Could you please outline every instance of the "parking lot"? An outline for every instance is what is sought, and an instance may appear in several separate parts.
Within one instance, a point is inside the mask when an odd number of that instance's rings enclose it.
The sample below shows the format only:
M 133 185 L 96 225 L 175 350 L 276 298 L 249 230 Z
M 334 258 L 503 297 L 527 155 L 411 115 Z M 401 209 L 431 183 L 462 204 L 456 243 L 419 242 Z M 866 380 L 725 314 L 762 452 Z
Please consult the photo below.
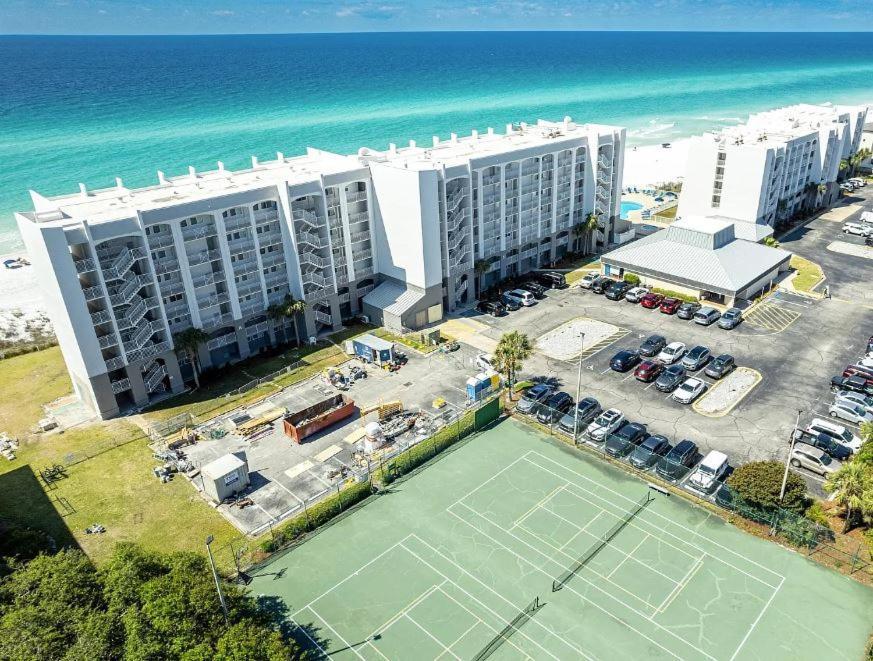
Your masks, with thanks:
M 783 247 L 822 265 L 832 297 L 824 300 L 779 289 L 750 313 L 749 318 L 734 330 L 706 327 L 624 301 L 615 302 L 583 289 L 550 290 L 544 301 L 497 318 L 477 315 L 473 318 L 489 327 L 482 333 L 495 341 L 508 330 L 521 330 L 535 339 L 579 317 L 612 324 L 619 332 L 596 345 L 584 348 L 580 396 L 594 396 L 604 408 L 617 407 L 631 420 L 645 423 L 649 433 L 663 434 L 673 442 L 687 438 L 696 442 L 704 453 L 712 448 L 725 452 L 734 466 L 754 460 L 785 460 L 798 411 L 803 426 L 814 417 L 825 417 L 832 398 L 829 388 L 830 377 L 841 373 L 845 366 L 856 361 L 873 329 L 873 308 L 870 287 L 871 262 L 865 258 L 826 249 L 835 239 L 863 244 L 863 239 L 841 234 L 841 223 L 818 219 L 782 238 Z M 696 412 L 693 406 L 680 404 L 650 385 L 634 379 L 633 372 L 619 373 L 610 370 L 609 359 L 622 348 L 635 349 L 649 334 L 662 334 L 669 342 L 680 341 L 689 348 L 699 345 L 708 347 L 713 355 L 725 353 L 734 356 L 737 365 L 755 369 L 762 377 L 753 390 L 726 415 L 711 418 Z M 537 351 L 525 365 L 523 377 L 544 379 L 575 396 L 578 359 L 560 360 Z M 873 186 L 862 189 L 853 218 L 871 205 Z M 821 495 L 821 478 L 799 468 L 813 492 Z M 702 376 L 710 389 L 714 380 Z

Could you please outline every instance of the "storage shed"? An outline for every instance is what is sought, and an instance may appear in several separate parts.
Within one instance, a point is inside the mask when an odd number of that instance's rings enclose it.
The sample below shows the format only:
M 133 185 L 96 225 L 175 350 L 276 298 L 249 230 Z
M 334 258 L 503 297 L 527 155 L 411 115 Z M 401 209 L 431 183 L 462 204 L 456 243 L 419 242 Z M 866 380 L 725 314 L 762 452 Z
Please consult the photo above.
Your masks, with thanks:
M 225 455 L 204 466 L 201 470 L 204 491 L 215 503 L 220 503 L 246 489 L 250 483 L 248 466 L 245 452 L 239 452 Z
M 392 362 L 395 356 L 394 347 L 393 343 L 370 334 L 363 334 L 351 340 L 352 347 L 354 354 L 366 361 L 379 365 Z

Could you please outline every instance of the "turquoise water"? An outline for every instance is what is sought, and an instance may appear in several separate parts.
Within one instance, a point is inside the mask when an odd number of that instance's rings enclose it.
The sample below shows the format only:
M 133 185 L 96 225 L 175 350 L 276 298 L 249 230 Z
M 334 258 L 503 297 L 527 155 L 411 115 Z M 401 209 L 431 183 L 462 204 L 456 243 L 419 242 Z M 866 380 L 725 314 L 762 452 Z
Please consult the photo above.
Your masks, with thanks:
M 627 125 L 631 144 L 659 143 L 738 121 L 750 112 L 795 102 L 853 102 L 873 100 L 873 51 L 865 34 L 579 33 L 500 32 L 176 37 L 0 37 L 0 254 L 20 246 L 11 212 L 30 206 L 28 188 L 50 195 L 75 191 L 80 180 L 93 188 L 113 185 L 117 175 L 130 187 L 155 183 L 158 168 L 170 175 L 185 172 L 188 165 L 207 169 L 222 159 L 230 169 L 246 166 L 252 153 L 266 159 L 278 150 L 291 156 L 309 146 L 349 153 L 364 145 L 383 149 L 389 142 L 430 141 L 431 136 L 493 127 L 500 131 L 506 123 L 569 116 L 579 121 Z
M 621 201 L 620 206 L 620 219 L 627 219 L 629 212 L 635 211 L 643 208 L 643 205 L 639 203 L 630 201 Z

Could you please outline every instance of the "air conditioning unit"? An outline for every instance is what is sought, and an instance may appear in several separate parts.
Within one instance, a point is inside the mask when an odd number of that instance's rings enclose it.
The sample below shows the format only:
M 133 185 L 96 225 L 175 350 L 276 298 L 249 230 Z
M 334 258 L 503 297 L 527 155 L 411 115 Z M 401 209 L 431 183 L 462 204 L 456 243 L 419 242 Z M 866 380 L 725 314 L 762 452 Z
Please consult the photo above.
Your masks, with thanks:
M 370 319 L 368 315 L 362 315 L 364 314 L 360 315 L 360 319 L 362 323 L 368 324 L 370 323 Z

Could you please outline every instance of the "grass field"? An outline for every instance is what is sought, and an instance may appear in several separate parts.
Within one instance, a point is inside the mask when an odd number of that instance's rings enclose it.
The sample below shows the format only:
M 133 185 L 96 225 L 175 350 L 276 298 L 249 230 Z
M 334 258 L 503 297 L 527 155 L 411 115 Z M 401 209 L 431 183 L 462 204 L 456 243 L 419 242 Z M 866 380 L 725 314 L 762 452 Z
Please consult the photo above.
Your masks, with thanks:
M 10 436 L 21 437 L 26 436 L 30 430 L 43 415 L 42 405 L 72 392 L 72 387 L 59 347 L 52 347 L 45 350 L 0 360 L 0 432 L 7 432 Z
M 572 285 L 582 279 L 585 275 L 591 271 L 599 271 L 601 266 L 600 259 L 588 260 L 582 260 L 581 264 L 573 270 L 565 274 L 565 278 L 568 285 Z
M 817 264 L 795 254 L 790 258 L 790 268 L 796 270 L 797 274 L 792 282 L 794 288 L 799 291 L 805 292 L 809 292 L 815 285 L 819 283 L 824 276 L 821 267 Z
M 438 659 L 470 659 L 487 650 L 502 659 L 697 659 L 704 660 L 861 658 L 873 616 L 873 591 L 769 542 L 755 538 L 679 498 L 653 493 L 640 481 L 508 420 L 481 434 L 410 479 L 393 484 L 390 492 L 257 571 L 250 589 L 284 611 L 299 637 L 331 658 L 373 661 L 401 658 Z

